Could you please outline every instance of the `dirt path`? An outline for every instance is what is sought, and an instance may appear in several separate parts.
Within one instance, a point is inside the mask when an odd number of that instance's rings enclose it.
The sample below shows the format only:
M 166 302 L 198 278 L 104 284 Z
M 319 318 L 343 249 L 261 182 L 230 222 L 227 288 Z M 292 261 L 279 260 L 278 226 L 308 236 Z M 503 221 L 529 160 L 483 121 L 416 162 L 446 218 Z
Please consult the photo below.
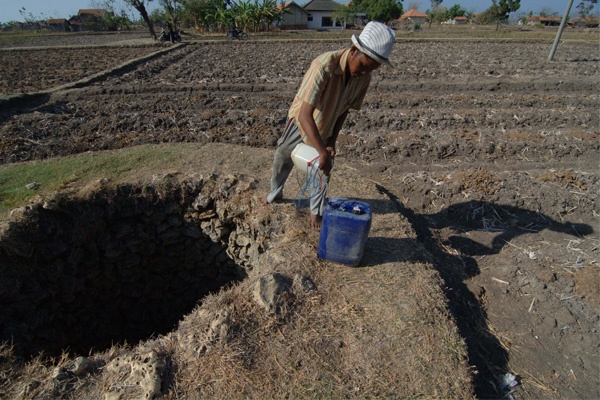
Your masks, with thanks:
M 560 46 L 555 62 L 547 63 L 548 42 L 399 42 L 392 59 L 397 68 L 379 70 L 362 111 L 351 113 L 341 135 L 339 163 L 347 166 L 333 180 L 345 180 L 357 175 L 377 183 L 373 187 L 416 232 L 416 240 L 434 256 L 432 263 L 447 288 L 446 297 L 468 349 L 469 363 L 479 372 L 474 377 L 478 397 L 495 397 L 494 376 L 512 371 L 521 381 L 514 394 L 518 398 L 597 398 L 600 394 L 598 339 L 599 319 L 598 174 L 599 137 L 597 43 L 567 43 Z M 151 143 L 186 142 L 220 142 L 272 149 L 285 119 L 286 110 L 307 66 L 314 56 L 324 51 L 344 46 L 348 43 L 247 43 L 192 44 L 133 70 L 81 89 L 60 93 L 19 108 L 0 111 L 0 162 L 8 163 Z M 370 244 L 398 246 L 397 241 L 376 236 Z M 20 68 L 23 83 L 40 72 Z M 387 256 L 370 254 L 384 264 Z M 100 57 L 113 57 L 108 51 Z

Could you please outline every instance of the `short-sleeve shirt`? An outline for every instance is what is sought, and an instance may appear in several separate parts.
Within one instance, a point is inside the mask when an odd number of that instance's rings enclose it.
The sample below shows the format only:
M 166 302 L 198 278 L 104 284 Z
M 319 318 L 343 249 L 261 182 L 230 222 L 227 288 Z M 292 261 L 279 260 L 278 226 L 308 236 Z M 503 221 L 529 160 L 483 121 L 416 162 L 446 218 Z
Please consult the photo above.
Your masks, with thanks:
M 305 75 L 288 113 L 289 119 L 293 119 L 300 130 L 303 141 L 307 136 L 297 119 L 302 103 L 305 101 L 315 107 L 313 116 L 321 138 L 325 141 L 333 135 L 333 129 L 338 118 L 351 108 L 359 110 L 362 104 L 371 80 L 370 73 L 364 76 L 350 77 L 346 83 L 346 72 L 350 48 L 341 50 L 325 53 L 317 57 L 312 63 Z

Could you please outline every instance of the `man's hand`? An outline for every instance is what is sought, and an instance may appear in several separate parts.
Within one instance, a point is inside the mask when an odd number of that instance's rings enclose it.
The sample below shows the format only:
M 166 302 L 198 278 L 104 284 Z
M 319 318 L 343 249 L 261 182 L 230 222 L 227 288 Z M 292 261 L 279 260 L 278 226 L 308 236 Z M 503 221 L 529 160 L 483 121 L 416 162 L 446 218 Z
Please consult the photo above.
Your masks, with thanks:
M 325 152 L 321 153 L 319 159 L 319 169 L 323 171 L 326 176 L 329 176 L 332 168 L 333 168 L 333 162 L 335 154 L 335 149 L 331 147 L 327 147 Z
M 335 158 L 336 154 L 337 154 L 336 152 L 335 145 L 331 145 L 327 147 L 327 151 L 331 154 L 331 156 Z

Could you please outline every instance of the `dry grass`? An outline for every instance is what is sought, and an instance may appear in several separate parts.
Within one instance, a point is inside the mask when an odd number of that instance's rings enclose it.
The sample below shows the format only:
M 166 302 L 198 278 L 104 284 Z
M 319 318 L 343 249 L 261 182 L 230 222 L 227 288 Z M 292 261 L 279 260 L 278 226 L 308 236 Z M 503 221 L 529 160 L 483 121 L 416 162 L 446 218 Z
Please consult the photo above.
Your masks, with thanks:
M 175 353 L 174 359 L 180 370 L 176 378 L 176 392 L 184 398 L 227 398 L 234 393 L 247 398 L 342 398 L 390 397 L 467 398 L 472 396 L 464 347 L 449 316 L 437 273 L 428 264 L 418 263 L 394 262 L 362 268 L 351 268 L 318 260 L 310 243 L 317 239 L 316 233 L 303 229 L 305 215 L 294 215 L 291 204 L 278 206 L 276 212 L 289 212 L 283 227 L 284 235 L 269 251 L 271 270 L 287 275 L 309 276 L 316 286 L 316 291 L 293 291 L 285 303 L 285 311 L 280 315 L 269 315 L 250 300 L 251 280 L 205 301 L 199 312 L 188 317 L 173 338 L 186 344 Z M 207 328 L 224 309 L 230 322 L 225 336 L 214 338 L 206 350 L 190 353 L 190 348 L 205 349 Z M 398 225 L 407 223 L 396 217 Z M 375 226 L 373 235 L 381 234 Z
M 180 159 L 169 166 L 181 177 L 192 171 L 209 174 L 214 167 L 259 178 L 258 188 L 237 199 L 248 212 L 247 222 L 257 231 L 267 229 L 273 231 L 268 251 L 256 258 L 246 280 L 209 296 L 191 313 L 183 317 L 178 328 L 167 335 L 129 346 L 118 346 L 90 357 L 95 367 L 89 375 L 75 380 L 68 389 L 61 390 L 51 377 L 56 365 L 69 366 L 73 359 L 18 362 L 6 351 L 2 362 L 3 398 L 48 398 L 101 398 L 110 390 L 120 391 L 124 398 L 138 398 L 144 392 L 124 375 L 104 367 L 117 357 L 140 357 L 152 350 L 163 360 L 161 398 L 173 399 L 220 398 L 473 398 L 470 368 L 467 364 L 465 345 L 448 310 L 438 273 L 427 260 L 432 256 L 414 241 L 415 235 L 407 221 L 392 209 L 382 194 L 352 166 L 340 162 L 336 167 L 336 180 L 329 195 L 357 198 L 371 203 L 374 211 L 369 248 L 361 268 L 348 267 L 319 260 L 316 256 L 317 232 L 308 228 L 306 211 L 297 212 L 291 202 L 268 206 L 260 204 L 269 168 L 262 168 L 257 175 L 255 167 L 269 163 L 270 152 L 243 148 L 253 162 L 231 165 L 224 153 L 238 154 L 242 149 L 231 146 L 177 146 Z M 277 314 L 269 313 L 253 300 L 253 290 L 257 279 L 270 273 L 279 273 L 294 281 L 303 276 L 315 285 L 306 289 L 294 282 L 282 297 L 282 311 Z M 150 178 L 149 172 L 140 167 L 135 176 Z M 32 382 L 39 382 L 35 388 L 22 392 Z M 125 179 L 131 173 L 126 171 L 114 181 Z M 288 193 L 294 193 L 292 181 Z M 236 203 L 227 206 L 236 210 Z

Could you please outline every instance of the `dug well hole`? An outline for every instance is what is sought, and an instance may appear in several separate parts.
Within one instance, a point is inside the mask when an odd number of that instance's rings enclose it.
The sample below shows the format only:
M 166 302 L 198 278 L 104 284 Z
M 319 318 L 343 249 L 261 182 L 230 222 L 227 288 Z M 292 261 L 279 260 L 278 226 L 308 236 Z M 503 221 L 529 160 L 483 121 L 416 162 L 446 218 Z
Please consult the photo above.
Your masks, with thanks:
M 157 185 L 121 185 L 113 188 L 103 187 L 81 196 L 56 195 L 51 199 L 13 211 L 11 219 L 0 231 L 0 332 L 2 341 L 13 344 L 17 352 L 26 356 L 34 356 L 40 353 L 56 355 L 65 350 L 85 355 L 94 350 L 102 350 L 116 343 L 132 343 L 171 331 L 183 316 L 191 311 L 204 296 L 246 276 L 245 269 L 238 260 L 253 246 L 250 240 L 239 240 L 244 235 L 232 220 L 220 218 L 217 211 L 219 202 L 224 202 L 237 183 L 235 177 L 217 184 L 214 178 L 190 182 L 162 182 Z

